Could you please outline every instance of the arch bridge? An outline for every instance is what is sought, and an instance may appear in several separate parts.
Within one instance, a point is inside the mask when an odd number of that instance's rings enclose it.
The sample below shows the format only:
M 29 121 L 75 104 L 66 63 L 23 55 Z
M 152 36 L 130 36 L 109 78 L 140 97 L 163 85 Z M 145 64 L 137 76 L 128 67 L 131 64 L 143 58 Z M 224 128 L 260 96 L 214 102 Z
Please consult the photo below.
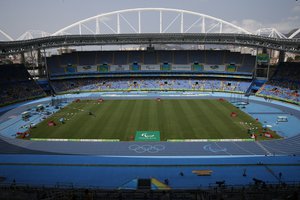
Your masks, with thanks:
M 6 37 L 11 41 L 0 42 L 0 54 L 17 53 L 27 51 L 59 47 L 94 45 L 99 45 L 150 44 L 209 44 L 232 45 L 268 48 L 283 51 L 300 53 L 300 45 L 298 39 L 292 38 L 300 32 L 298 30 L 288 38 L 275 29 L 271 28 L 260 29 L 253 34 L 243 28 L 218 18 L 195 12 L 185 10 L 166 8 L 135 8 L 133 9 L 128 9 L 101 14 L 82 20 L 76 22 L 59 30 L 52 34 L 35 30 L 27 31 L 23 34 L 15 41 L 6 34 Z

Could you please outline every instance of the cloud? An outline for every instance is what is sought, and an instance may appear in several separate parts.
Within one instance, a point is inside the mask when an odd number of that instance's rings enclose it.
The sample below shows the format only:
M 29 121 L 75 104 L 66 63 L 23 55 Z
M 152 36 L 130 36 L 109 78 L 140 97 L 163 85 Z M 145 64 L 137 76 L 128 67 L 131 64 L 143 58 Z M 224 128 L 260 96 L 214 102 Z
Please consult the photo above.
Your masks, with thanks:
M 296 28 L 300 28 L 300 17 L 298 16 L 291 16 L 281 21 L 280 22 L 271 24 L 271 26 L 275 28 L 279 31 L 283 33 L 287 33 L 291 31 L 291 30 Z
M 246 19 L 239 21 L 232 21 L 233 24 L 237 24 L 236 25 L 241 27 L 254 33 L 257 30 L 263 28 L 274 28 L 278 30 L 279 32 L 283 33 L 287 33 L 296 28 L 300 28 L 300 17 L 298 16 L 290 16 L 278 22 L 266 23 L 262 23 L 256 20 L 252 19 Z
M 230 22 L 245 29 L 251 32 L 255 32 L 258 29 L 264 27 L 261 23 L 253 19 L 245 19 L 241 21 L 235 21 L 237 20 Z
M 291 16 L 286 19 L 293 21 L 294 20 L 299 20 L 299 16 Z
M 300 12 L 300 6 L 298 5 L 294 7 L 293 7 L 292 11 L 295 12 Z

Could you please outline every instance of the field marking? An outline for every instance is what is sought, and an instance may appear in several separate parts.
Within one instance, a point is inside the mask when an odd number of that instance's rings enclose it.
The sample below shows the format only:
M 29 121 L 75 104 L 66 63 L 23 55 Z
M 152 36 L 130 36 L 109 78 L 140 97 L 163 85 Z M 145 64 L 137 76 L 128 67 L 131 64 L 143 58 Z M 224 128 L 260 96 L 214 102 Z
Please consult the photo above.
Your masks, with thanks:
M 252 152 L 247 150 L 234 142 L 232 143 L 242 150 L 249 153 L 253 155 L 257 155 L 256 154 Z
M 218 143 L 214 142 L 215 145 L 221 149 L 222 149 L 222 148 Z M 226 150 L 224 152 L 228 154 L 229 155 L 233 155 L 227 151 L 227 148 L 223 148 L 224 149 Z
M 256 143 L 261 149 L 267 153 L 267 155 L 272 155 L 272 153 L 258 141 L 256 141 Z
M 207 144 L 209 145 L 206 145 L 202 148 L 206 151 L 208 151 L 214 153 L 222 152 L 226 152 L 228 150 L 225 148 L 221 148 L 219 145 L 218 148 L 216 148 L 212 147 L 212 144 Z
M 156 145 L 141 145 L 133 144 L 135 145 L 130 145 L 128 148 L 128 149 L 133 151 L 137 153 L 157 153 L 161 151 L 165 150 L 165 145 L 160 145 L 162 144 Z
M 288 155 L 291 154 L 285 151 L 279 150 L 279 149 L 268 146 L 265 147 L 263 144 L 259 143 L 259 141 L 256 142 L 256 143 L 261 145 L 257 145 L 264 148 L 271 154 L 267 154 L 269 155 L 274 155 L 274 152 L 273 154 L 268 150 L 267 149 L 268 147 L 271 151 L 272 149 L 275 153 L 275 151 L 283 153 L 284 155 Z M 275 142 L 277 141 L 272 141 Z

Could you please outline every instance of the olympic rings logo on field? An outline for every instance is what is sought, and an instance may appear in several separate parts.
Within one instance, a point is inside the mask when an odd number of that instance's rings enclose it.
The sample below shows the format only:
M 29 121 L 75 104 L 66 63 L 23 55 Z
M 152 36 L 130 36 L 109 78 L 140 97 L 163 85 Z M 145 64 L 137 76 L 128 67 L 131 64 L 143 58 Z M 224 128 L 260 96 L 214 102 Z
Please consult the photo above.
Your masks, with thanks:
M 146 153 L 144 152 L 151 153 L 157 153 L 164 150 L 165 148 L 165 146 L 163 145 L 137 145 L 133 144 L 135 145 L 131 145 L 127 148 L 129 148 L 129 150 L 135 151 L 137 153 Z

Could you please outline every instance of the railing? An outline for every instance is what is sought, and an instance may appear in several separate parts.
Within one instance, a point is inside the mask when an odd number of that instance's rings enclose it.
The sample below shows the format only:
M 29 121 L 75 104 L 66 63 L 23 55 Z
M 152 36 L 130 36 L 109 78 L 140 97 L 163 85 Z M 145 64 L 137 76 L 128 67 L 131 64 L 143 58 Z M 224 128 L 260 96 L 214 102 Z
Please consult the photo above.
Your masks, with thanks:
M 172 187 L 172 190 L 183 190 L 187 191 L 192 190 L 205 190 L 207 191 L 214 190 L 217 188 L 224 190 L 236 190 L 236 191 L 248 189 L 249 190 L 265 187 L 270 188 L 276 188 L 279 190 L 285 190 L 288 188 L 300 188 L 300 181 L 288 181 L 284 182 L 280 181 L 275 182 L 261 181 L 266 184 L 255 184 L 255 181 L 253 184 L 239 185 L 229 185 L 224 182 L 224 184 L 212 183 L 207 184 L 209 185 L 199 185 L 192 188 L 176 188 Z M 109 187 L 90 185 L 85 185 L 75 184 L 71 182 L 57 182 L 54 184 L 32 184 L 20 182 L 10 182 L 12 183 L 4 182 L 0 182 L 0 190 L 24 190 L 29 189 L 33 190 L 48 189 L 85 189 L 87 188 L 93 190 L 123 190 L 113 187 Z M 138 188 L 131 188 L 132 190 L 136 190 Z
M 300 183 L 295 184 L 275 185 L 250 185 L 238 187 L 233 187 L 225 185 L 219 186 L 212 185 L 211 187 L 207 188 L 200 187 L 193 189 L 180 189 L 178 188 L 170 190 L 156 190 L 140 189 L 138 190 L 134 188 L 125 190 L 101 188 L 89 187 L 73 188 L 75 187 L 34 187 L 27 185 L 23 186 L 17 185 L 4 186 L 0 185 L 1 198 L 8 199 L 26 199 L 30 198 L 31 200 L 40 199 L 48 200 L 71 199 L 108 199 L 112 200 L 127 199 L 135 200 L 136 199 L 170 199 L 174 200 L 191 199 L 199 199 L 203 200 L 220 199 L 224 198 L 229 199 L 272 199 L 280 197 L 284 199 L 297 199 Z

